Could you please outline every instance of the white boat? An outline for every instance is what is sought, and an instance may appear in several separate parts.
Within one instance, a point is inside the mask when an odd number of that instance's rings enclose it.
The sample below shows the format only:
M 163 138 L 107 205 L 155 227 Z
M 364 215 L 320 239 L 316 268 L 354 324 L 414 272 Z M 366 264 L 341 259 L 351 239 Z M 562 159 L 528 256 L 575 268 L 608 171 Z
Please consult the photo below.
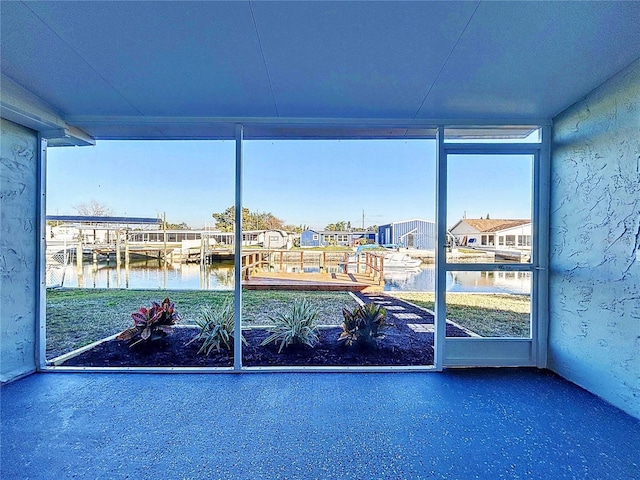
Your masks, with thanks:
M 411 257 L 405 253 L 388 253 L 384 255 L 384 269 L 407 269 L 419 267 L 422 263 L 420 259 L 415 259 Z
M 414 267 L 412 268 L 407 268 L 385 269 L 384 278 L 385 282 L 391 282 L 397 286 L 402 285 L 407 286 L 415 276 L 422 272 L 422 269 L 419 267 Z
M 419 259 L 415 259 L 406 253 L 400 252 L 383 252 L 377 251 L 373 253 L 378 255 L 383 254 L 384 264 L 384 271 L 392 270 L 419 269 L 423 262 Z M 379 245 L 365 245 L 357 248 L 354 254 L 349 256 L 348 261 L 348 271 L 352 272 L 356 270 L 356 265 L 358 261 L 360 254 L 363 250 L 374 249 L 379 249 Z M 345 264 L 339 264 L 342 268 Z

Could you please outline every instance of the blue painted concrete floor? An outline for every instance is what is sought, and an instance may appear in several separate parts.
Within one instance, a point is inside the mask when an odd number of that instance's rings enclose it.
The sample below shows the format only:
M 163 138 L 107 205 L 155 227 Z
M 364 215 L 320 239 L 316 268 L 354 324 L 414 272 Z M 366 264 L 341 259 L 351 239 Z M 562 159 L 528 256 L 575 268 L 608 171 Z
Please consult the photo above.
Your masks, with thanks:
M 1 478 L 6 479 L 244 479 L 640 479 L 640 422 L 574 385 L 549 372 L 532 369 L 479 369 L 426 373 L 381 373 L 199 374 L 108 374 L 47 373 L 34 375 L 1 387 Z

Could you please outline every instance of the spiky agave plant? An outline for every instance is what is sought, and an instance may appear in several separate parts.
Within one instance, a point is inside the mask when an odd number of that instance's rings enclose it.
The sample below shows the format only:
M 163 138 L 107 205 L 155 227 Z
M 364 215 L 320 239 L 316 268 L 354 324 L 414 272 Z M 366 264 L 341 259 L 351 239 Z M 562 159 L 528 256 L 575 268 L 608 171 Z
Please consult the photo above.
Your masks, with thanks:
M 386 326 L 386 320 L 387 312 L 385 308 L 372 302 L 359 306 L 353 311 L 343 308 L 343 313 L 344 321 L 342 325 L 343 330 L 339 336 L 338 341 L 344 341 L 346 345 L 375 346 L 377 343 L 376 339 L 383 334 L 379 332 Z
M 318 325 L 318 310 L 307 299 L 303 298 L 294 300 L 291 310 L 283 312 L 268 318 L 274 323 L 269 328 L 270 335 L 260 344 L 264 346 L 272 342 L 279 342 L 278 354 L 282 351 L 284 347 L 294 344 L 303 344 L 312 347 L 317 343 L 318 339 L 317 331 Z
M 203 353 L 208 356 L 214 350 L 219 353 L 223 348 L 230 350 L 234 336 L 234 306 L 232 301 L 227 301 L 218 309 L 208 306 L 202 307 L 201 316 L 196 319 L 196 323 L 200 327 L 200 331 L 188 344 L 198 340 L 202 340 L 202 344 L 197 354 Z M 242 342 L 246 345 L 246 341 L 240 333 Z
M 142 342 L 149 342 L 163 338 L 172 332 L 172 327 L 180 318 L 175 309 L 174 303 L 171 302 L 169 298 L 165 298 L 162 303 L 152 302 L 152 307 L 149 309 L 142 307 L 136 312 L 131 314 L 134 325 L 120 333 L 116 338 L 123 341 L 128 341 L 130 348 Z

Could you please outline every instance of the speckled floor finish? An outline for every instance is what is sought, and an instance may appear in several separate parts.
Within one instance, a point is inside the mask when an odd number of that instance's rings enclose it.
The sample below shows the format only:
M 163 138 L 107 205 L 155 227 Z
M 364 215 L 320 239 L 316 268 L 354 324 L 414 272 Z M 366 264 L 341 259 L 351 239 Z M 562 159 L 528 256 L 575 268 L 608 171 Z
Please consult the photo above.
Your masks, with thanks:
M 640 479 L 640 422 L 572 384 L 548 372 L 531 369 L 481 369 L 439 373 L 251 374 L 36 374 L 1 388 L 1 478 L 6 479 L 315 479 Z

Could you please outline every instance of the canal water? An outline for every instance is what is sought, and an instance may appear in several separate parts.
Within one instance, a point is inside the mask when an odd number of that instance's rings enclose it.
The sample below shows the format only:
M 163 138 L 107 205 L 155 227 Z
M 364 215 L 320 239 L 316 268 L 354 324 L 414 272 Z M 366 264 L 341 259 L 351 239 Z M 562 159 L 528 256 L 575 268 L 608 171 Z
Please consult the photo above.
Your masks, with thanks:
M 91 288 L 167 289 L 202 290 L 233 290 L 233 262 L 224 262 L 206 266 L 202 270 L 199 264 L 171 264 L 164 269 L 158 260 L 153 261 L 132 262 L 128 270 L 124 268 L 117 269 L 114 264 L 99 264 L 97 270 L 90 264 L 85 264 L 81 275 L 77 274 L 76 266 L 47 268 L 47 286 Z M 456 292 L 484 292 L 529 294 L 531 290 L 531 274 L 527 272 L 447 272 L 447 291 Z M 385 272 L 385 291 L 417 291 L 426 292 L 435 290 L 435 267 L 431 265 L 424 265 L 418 269 L 389 271 Z

